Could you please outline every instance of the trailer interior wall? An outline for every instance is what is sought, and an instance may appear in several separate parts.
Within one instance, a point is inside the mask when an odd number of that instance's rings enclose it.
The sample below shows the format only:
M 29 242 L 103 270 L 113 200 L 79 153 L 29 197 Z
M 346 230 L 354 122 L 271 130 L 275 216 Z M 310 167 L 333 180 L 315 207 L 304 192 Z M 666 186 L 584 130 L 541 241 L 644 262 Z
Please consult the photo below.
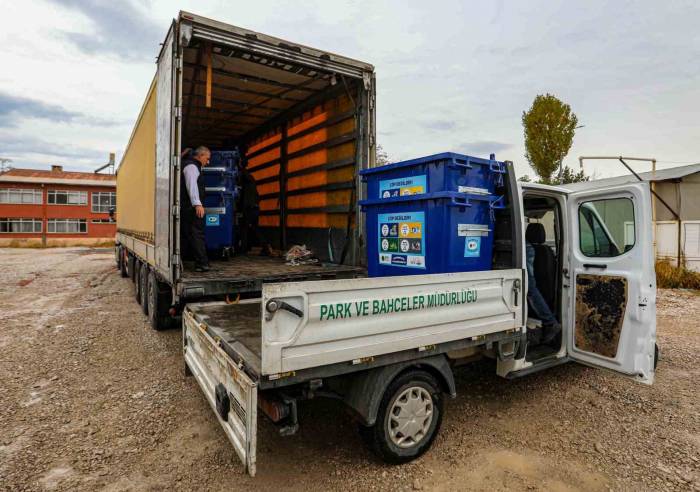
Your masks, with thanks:
M 156 129 L 156 84 L 154 79 L 149 90 L 117 172 L 117 204 L 116 217 L 118 231 L 125 233 L 152 244 L 154 240 L 155 153 Z
M 241 146 L 245 152 L 260 195 L 260 223 L 265 239 L 275 247 L 283 250 L 294 244 L 306 244 L 321 260 L 351 263 L 358 192 L 356 188 L 357 167 L 369 165 L 358 152 L 361 135 L 361 112 L 367 111 L 363 80 L 310 68 L 283 60 L 275 59 L 194 37 L 184 49 L 182 92 L 183 101 L 182 148 L 205 145 L 213 149 Z

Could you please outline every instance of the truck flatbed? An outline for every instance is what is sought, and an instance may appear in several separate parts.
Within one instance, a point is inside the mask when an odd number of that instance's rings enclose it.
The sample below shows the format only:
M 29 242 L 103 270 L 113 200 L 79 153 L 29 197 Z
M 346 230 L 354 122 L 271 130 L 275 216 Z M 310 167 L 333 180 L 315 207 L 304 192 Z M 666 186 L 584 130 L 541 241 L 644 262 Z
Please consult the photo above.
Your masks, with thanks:
M 284 258 L 252 255 L 239 255 L 226 260 L 215 261 L 211 263 L 212 269 L 208 272 L 196 272 L 188 267 L 183 269 L 181 280 L 182 295 L 186 298 L 219 295 L 235 292 L 245 293 L 262 291 L 262 283 L 271 283 L 292 281 L 323 280 L 353 278 L 365 274 L 364 268 L 323 262 L 314 264 L 288 265 Z

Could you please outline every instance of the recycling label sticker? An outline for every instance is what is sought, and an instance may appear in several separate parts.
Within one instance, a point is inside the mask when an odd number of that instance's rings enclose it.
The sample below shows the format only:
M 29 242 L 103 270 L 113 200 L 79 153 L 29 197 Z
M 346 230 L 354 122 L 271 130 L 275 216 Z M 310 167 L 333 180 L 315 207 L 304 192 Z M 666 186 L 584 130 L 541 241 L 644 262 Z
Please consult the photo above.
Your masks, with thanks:
M 481 236 L 465 236 L 465 242 L 464 257 L 480 257 Z
M 220 225 L 220 221 L 219 216 L 218 214 L 207 214 L 205 218 L 205 222 L 206 226 L 218 226 Z
M 425 229 L 424 212 L 378 214 L 378 220 L 379 238 L 378 236 L 379 263 L 385 265 L 425 269 Z
M 385 180 L 380 181 L 379 186 L 379 198 L 383 199 L 401 196 L 424 194 L 427 190 L 427 184 L 426 175 L 415 176 Z

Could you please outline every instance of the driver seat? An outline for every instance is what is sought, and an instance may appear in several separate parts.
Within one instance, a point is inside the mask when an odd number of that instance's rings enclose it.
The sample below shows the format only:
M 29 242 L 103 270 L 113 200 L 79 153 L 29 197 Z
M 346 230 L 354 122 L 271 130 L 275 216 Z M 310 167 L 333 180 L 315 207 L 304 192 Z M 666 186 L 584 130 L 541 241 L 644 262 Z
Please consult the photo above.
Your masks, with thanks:
M 535 250 L 534 269 L 534 274 L 538 289 L 553 312 L 556 299 L 556 259 L 554 253 L 550 247 L 545 244 L 546 240 L 546 232 L 542 223 L 529 223 L 526 230 L 526 241 L 532 244 Z

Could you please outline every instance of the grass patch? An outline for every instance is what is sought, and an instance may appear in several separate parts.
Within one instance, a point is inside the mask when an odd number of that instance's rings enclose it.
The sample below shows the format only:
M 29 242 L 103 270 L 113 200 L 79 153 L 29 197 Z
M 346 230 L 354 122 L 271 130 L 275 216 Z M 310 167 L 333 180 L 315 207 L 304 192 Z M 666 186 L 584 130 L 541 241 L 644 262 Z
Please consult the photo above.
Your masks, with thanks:
M 700 289 L 700 274 L 696 272 L 687 269 L 684 265 L 680 267 L 675 266 L 665 260 L 661 260 L 656 262 L 655 266 L 656 270 L 657 288 L 670 288 L 675 289 L 679 288 L 688 289 Z

